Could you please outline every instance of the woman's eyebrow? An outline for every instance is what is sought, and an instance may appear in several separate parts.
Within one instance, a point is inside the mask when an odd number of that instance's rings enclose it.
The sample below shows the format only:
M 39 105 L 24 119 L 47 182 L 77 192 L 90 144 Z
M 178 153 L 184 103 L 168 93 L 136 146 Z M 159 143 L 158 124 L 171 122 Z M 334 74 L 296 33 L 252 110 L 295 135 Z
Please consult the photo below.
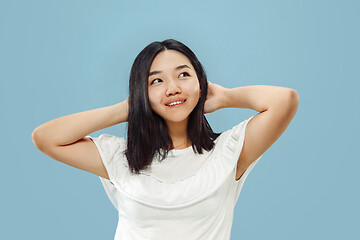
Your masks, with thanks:
M 191 69 L 188 65 L 184 64 L 185 65 L 179 65 L 178 67 L 174 68 L 174 70 L 178 70 L 183 68 L 187 68 Z M 149 73 L 149 77 L 153 75 L 161 73 L 163 71 L 153 71 Z

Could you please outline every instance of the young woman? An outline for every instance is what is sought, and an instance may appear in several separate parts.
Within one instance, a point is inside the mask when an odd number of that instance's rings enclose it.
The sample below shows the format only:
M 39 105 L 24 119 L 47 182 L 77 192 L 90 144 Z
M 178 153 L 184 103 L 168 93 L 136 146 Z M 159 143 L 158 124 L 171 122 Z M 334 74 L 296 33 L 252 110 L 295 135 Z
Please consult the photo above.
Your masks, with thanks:
M 33 131 L 32 138 L 36 147 L 51 158 L 74 167 L 90 172 L 99 176 L 110 199 L 118 211 L 119 218 L 115 239 L 157 239 L 188 239 L 224 240 L 230 238 L 234 208 L 245 180 L 247 176 L 263 154 L 284 132 L 295 115 L 299 102 L 299 94 L 294 90 L 289 88 L 263 85 L 241 87 L 230 89 L 208 82 L 202 66 L 193 52 L 183 44 L 175 40 L 169 39 L 162 42 L 154 42 L 145 47 L 136 58 L 131 70 L 128 99 L 115 105 L 73 114 L 55 119 L 39 126 Z M 248 108 L 260 112 L 221 134 L 213 132 L 204 115 L 222 108 Z M 88 136 L 94 132 L 124 122 L 128 122 L 128 130 L 127 139 L 105 134 L 95 137 Z

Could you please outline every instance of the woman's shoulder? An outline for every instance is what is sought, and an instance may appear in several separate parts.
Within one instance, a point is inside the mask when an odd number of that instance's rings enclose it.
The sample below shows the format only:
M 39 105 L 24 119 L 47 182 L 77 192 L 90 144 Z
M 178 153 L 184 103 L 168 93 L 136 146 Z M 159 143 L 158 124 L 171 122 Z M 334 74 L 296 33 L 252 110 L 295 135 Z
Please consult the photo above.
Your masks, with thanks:
M 125 138 L 114 135 L 109 134 L 105 133 L 102 133 L 104 134 L 100 134 L 98 137 L 94 137 L 89 135 L 86 136 L 94 139 L 96 139 L 94 138 L 104 141 L 128 141 Z
M 248 122 L 253 116 L 249 118 L 248 118 L 237 124 L 225 131 L 220 134 L 214 142 L 215 143 L 215 147 L 216 149 L 220 149 L 228 145 L 233 142 L 238 142 L 243 136 L 244 138 L 246 126 Z
M 105 133 L 104 134 L 100 134 L 98 137 L 89 136 L 91 135 L 86 136 L 93 140 L 98 147 L 99 148 L 106 151 L 112 152 L 116 152 L 119 150 L 125 150 L 125 149 L 127 145 L 127 141 L 125 138 Z

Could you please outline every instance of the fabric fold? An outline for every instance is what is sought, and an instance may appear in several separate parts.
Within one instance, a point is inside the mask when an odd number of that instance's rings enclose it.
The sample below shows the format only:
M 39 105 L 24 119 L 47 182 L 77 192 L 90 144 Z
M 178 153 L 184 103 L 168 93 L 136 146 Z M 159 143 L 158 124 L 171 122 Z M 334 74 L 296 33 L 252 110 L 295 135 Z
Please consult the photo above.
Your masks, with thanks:
M 122 168 L 126 166 L 121 164 L 119 156 L 121 157 L 121 151 L 125 150 L 126 145 L 126 141 L 124 138 L 120 138 L 112 135 L 106 134 L 102 134 L 98 137 L 93 137 L 89 135 L 85 136 L 92 140 L 98 149 L 101 159 L 107 171 L 110 180 L 100 177 L 99 177 L 106 193 L 114 207 L 118 210 L 118 202 L 119 192 L 113 183 L 120 173 Z
M 182 208 L 204 200 L 222 186 L 229 176 L 233 176 L 233 182 L 236 192 L 234 197 L 237 199 L 243 184 L 249 173 L 259 159 L 250 165 L 238 181 L 235 180 L 237 161 L 240 155 L 244 142 L 246 125 L 253 116 L 248 119 L 240 123 L 231 129 L 223 133 L 217 138 L 215 147 L 211 153 L 212 155 L 196 173 L 173 183 L 163 182 L 150 174 L 140 171 L 142 174 L 137 175 L 130 172 L 125 155 L 122 153 L 126 146 L 126 139 L 104 134 L 97 138 L 92 138 L 99 149 L 100 154 L 110 177 L 110 181 L 100 177 L 102 183 L 109 198 L 117 210 L 118 208 L 118 198 L 122 196 L 152 207 L 168 209 L 171 208 Z

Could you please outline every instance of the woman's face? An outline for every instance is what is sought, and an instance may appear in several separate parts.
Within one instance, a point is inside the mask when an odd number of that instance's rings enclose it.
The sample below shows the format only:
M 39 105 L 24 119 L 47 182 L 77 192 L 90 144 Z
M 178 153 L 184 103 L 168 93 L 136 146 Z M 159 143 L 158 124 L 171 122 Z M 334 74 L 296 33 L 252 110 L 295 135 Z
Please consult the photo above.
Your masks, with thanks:
M 187 57 L 178 51 L 172 50 L 166 50 L 159 53 L 154 59 L 151 66 L 148 81 L 148 92 L 150 104 L 153 110 L 159 115 L 168 123 L 178 123 L 182 122 L 187 123 L 188 117 L 189 115 L 196 106 L 200 97 L 200 85 L 195 70 Z

